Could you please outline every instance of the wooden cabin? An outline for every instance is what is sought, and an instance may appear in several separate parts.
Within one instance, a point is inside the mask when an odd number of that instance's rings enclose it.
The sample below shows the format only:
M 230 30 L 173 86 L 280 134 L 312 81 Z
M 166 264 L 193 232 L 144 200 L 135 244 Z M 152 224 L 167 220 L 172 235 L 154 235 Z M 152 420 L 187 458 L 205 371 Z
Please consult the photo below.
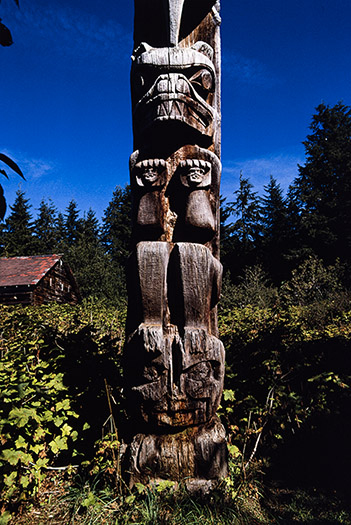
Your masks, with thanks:
M 51 302 L 76 304 L 80 299 L 80 294 L 77 283 L 69 267 L 62 259 L 62 255 L 44 255 L 42 256 L 24 256 L 20 257 L 0 258 L 0 303 L 8 305 L 22 304 L 23 305 L 39 305 Z

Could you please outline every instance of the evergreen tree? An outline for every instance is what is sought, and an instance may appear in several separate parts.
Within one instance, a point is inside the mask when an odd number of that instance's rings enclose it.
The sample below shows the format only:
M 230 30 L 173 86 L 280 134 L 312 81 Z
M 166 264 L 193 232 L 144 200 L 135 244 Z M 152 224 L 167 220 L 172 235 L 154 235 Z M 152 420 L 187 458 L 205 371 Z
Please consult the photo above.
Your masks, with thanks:
M 81 293 L 83 297 L 91 296 L 100 297 L 104 297 L 109 294 L 106 290 L 106 280 L 109 273 L 109 257 L 105 254 L 99 237 L 100 229 L 98 220 L 93 210 L 89 209 L 88 213 L 80 220 L 79 229 L 76 240 L 67 250 L 67 260 L 77 280 Z
M 233 230 L 233 224 L 230 223 L 229 220 L 232 214 L 232 206 L 230 203 L 226 203 L 226 198 L 220 197 L 220 251 L 221 261 L 223 266 L 224 274 L 226 274 L 229 269 L 229 260 L 233 251 L 233 240 L 232 236 Z
M 71 200 L 66 210 L 65 217 L 64 227 L 65 237 L 65 241 L 68 247 L 73 246 L 78 239 L 80 228 L 79 210 L 77 208 L 77 203 L 73 200 Z
M 299 174 L 294 183 L 294 187 L 300 206 L 300 218 L 301 244 L 309 247 L 311 251 L 321 257 L 327 262 L 333 262 L 338 256 L 343 260 L 351 262 L 351 154 L 351 108 L 344 105 L 340 102 L 333 107 L 323 104 L 318 106 L 310 127 L 312 133 L 308 135 L 304 143 L 306 154 L 306 162 L 304 166 L 299 166 Z
M 124 188 L 116 187 L 112 199 L 104 213 L 103 220 L 103 224 L 101 238 L 106 251 L 109 255 L 112 262 L 116 263 L 121 267 L 125 267 L 130 250 L 132 231 L 131 206 L 131 191 L 129 185 Z
M 16 198 L 13 206 L 10 206 L 11 213 L 5 223 L 5 229 L 3 233 L 4 246 L 2 255 L 11 256 L 20 256 L 33 255 L 35 252 L 35 241 L 33 235 L 33 228 L 32 217 L 30 211 L 31 206 L 28 199 L 25 198 L 25 194 L 22 190 L 18 190 L 16 194 Z
M 256 192 L 253 191 L 253 186 L 249 181 L 249 179 L 244 177 L 242 173 L 240 175 L 240 184 L 239 189 L 234 192 L 236 198 L 232 205 L 232 209 L 238 218 L 233 226 L 233 233 L 238 239 L 242 246 L 244 251 L 249 251 L 257 240 L 259 233 L 259 226 L 260 214 L 259 199 Z
M 234 202 L 230 203 L 227 212 L 229 211 L 238 218 L 231 226 L 231 233 L 232 253 L 226 258 L 228 259 L 232 277 L 238 275 L 247 266 L 251 266 L 256 263 L 256 258 L 257 254 L 256 250 L 260 235 L 260 207 L 257 192 L 253 191 L 253 186 L 249 181 L 249 179 L 244 177 L 240 172 L 240 182 L 239 189 L 234 192 L 236 198 Z
M 5 256 L 5 224 L 2 222 L 0 222 L 0 257 L 3 256 Z
M 38 215 L 34 223 L 34 232 L 36 240 L 36 250 L 38 254 L 51 254 L 55 252 L 58 243 L 57 221 L 57 211 L 50 198 L 48 202 L 41 201 L 38 211 Z
M 288 246 L 288 225 L 287 208 L 281 187 L 274 177 L 271 176 L 268 184 L 264 188 L 265 193 L 261 200 L 260 214 L 261 224 L 261 255 L 262 261 L 272 280 L 278 284 L 283 279 L 288 276 L 285 257 Z
M 60 211 L 57 216 L 56 223 L 56 242 L 55 251 L 58 253 L 65 253 L 67 246 L 66 237 L 65 220 L 64 216 Z

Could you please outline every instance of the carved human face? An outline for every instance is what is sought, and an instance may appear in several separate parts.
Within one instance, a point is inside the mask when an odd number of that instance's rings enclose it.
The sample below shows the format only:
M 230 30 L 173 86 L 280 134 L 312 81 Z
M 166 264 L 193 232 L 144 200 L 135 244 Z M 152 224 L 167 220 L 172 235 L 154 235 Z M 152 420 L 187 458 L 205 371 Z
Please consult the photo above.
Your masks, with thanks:
M 135 339 L 135 356 L 138 355 L 138 359 L 134 361 L 139 373 L 134 376 L 134 384 L 131 389 L 134 405 L 139 407 L 140 413 L 145 422 L 156 426 L 179 427 L 205 423 L 215 414 L 223 387 L 224 369 L 224 349 L 222 343 L 216 338 L 203 333 L 201 346 L 205 347 L 202 352 L 191 354 L 185 349 L 179 337 L 173 337 L 165 338 L 163 347 L 153 352 L 145 352 L 144 347 L 141 342 L 148 338 L 148 334 L 143 334 L 140 340 L 140 346 Z
M 187 175 L 188 180 L 190 184 L 192 184 L 196 185 L 201 184 L 205 174 L 205 170 L 203 168 L 197 167 L 193 167 L 192 169 L 191 167 Z
M 162 159 L 148 159 L 140 162 L 135 166 L 135 170 L 134 174 L 136 182 L 138 186 L 143 186 L 147 187 L 152 186 L 161 186 L 165 183 L 167 176 L 166 172 L 167 170 L 167 166 L 166 162 Z
M 212 168 L 210 163 L 204 160 L 198 159 L 188 159 L 181 162 L 179 166 L 181 181 L 183 185 L 192 188 L 197 187 L 202 188 L 207 187 L 211 185 L 211 174 Z
M 151 167 L 149 167 L 142 173 L 142 177 L 145 182 L 149 184 L 151 184 L 157 181 L 159 177 L 159 173 L 158 172 L 155 168 Z

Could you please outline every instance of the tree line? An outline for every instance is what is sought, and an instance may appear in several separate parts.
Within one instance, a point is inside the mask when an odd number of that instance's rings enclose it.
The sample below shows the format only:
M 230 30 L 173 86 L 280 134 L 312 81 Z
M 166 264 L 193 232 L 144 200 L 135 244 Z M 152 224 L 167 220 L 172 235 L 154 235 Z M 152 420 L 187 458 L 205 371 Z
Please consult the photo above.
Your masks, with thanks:
M 76 278 L 83 297 L 93 296 L 117 303 L 125 300 L 125 268 L 128 255 L 131 235 L 131 195 L 129 187 L 123 188 L 117 187 L 104 213 L 101 225 L 92 209 L 81 215 L 74 199 L 69 203 L 64 213 L 59 212 L 51 200 L 42 200 L 38 209 L 37 217 L 33 220 L 30 203 L 21 189 L 17 191 L 15 202 L 10 208 L 11 212 L 5 222 L 0 227 L 0 255 L 8 257 L 59 253 L 64 255 Z
M 307 260 L 314 261 L 310 267 L 323 273 L 323 268 L 332 265 L 336 280 L 348 289 L 350 285 L 351 245 L 351 108 L 340 102 L 333 107 L 323 104 L 318 106 L 311 122 L 310 133 L 304 142 L 306 156 L 305 165 L 297 167 L 297 176 L 285 195 L 278 181 L 272 176 L 265 187 L 263 195 L 259 196 L 248 178 L 240 174 L 239 188 L 235 191 L 231 201 L 221 200 L 221 260 L 223 264 L 227 283 L 238 284 L 251 275 L 251 288 L 257 278 L 278 287 L 293 277 L 295 270 Z M 34 221 L 30 210 L 31 206 L 23 191 L 19 190 L 9 215 L 4 224 L 0 225 L 0 256 L 13 256 L 56 253 L 63 253 L 75 274 L 83 296 L 103 297 L 114 302 L 125 298 L 125 269 L 129 252 L 132 232 L 131 225 L 131 192 L 128 186 L 124 188 L 117 187 L 104 213 L 101 224 L 91 208 L 81 216 L 75 201 L 71 201 L 63 214 L 58 211 L 52 201 L 42 201 Z

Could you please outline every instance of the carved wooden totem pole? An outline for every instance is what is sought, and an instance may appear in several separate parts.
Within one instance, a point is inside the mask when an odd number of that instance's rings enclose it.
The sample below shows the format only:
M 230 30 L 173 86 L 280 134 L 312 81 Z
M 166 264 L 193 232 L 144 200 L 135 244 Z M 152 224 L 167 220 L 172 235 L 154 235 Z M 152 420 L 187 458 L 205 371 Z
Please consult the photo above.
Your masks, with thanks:
M 227 462 L 225 432 L 216 414 L 223 388 L 225 352 L 217 334 L 217 316 L 216 307 L 220 294 L 222 267 L 219 261 L 219 189 L 221 169 L 220 158 L 220 25 L 219 2 L 214 0 L 135 0 L 135 22 L 133 63 L 131 73 L 134 149 L 130 159 L 130 172 L 133 197 L 133 222 L 134 250 L 129 264 L 128 289 L 129 302 L 125 351 L 125 374 L 130 415 L 133 422 L 134 438 L 129 446 L 127 470 L 130 485 L 154 479 L 186 480 L 188 485 L 209 484 L 227 474 Z

